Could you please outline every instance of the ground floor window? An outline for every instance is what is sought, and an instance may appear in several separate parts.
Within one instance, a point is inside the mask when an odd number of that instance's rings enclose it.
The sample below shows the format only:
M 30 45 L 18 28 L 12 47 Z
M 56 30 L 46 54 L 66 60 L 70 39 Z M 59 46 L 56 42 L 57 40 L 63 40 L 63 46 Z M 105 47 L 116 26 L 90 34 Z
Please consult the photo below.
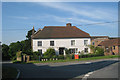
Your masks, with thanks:
M 42 49 L 38 49 L 38 51 L 41 55 L 42 53 Z
M 59 50 L 59 55 L 63 55 L 64 53 L 65 48 L 64 47 L 60 47 Z
M 70 53 L 70 54 L 75 53 L 77 53 L 78 49 L 76 48 L 71 48 L 73 49 L 69 49 Z
M 88 48 L 84 48 L 84 52 L 88 53 L 86 52 L 88 52 Z

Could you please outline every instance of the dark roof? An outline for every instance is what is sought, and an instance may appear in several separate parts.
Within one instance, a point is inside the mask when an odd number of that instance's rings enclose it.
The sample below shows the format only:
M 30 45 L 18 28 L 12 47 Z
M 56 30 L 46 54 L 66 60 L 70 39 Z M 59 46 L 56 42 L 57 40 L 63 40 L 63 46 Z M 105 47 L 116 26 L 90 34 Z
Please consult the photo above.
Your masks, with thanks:
M 104 41 L 99 44 L 99 46 L 116 46 L 120 45 L 120 38 L 118 39 L 112 39 Z
M 41 30 L 40 30 L 33 35 L 32 38 L 35 39 L 39 39 L 52 38 L 88 38 L 91 36 L 89 34 L 79 29 L 75 26 L 68 25 L 70 26 L 46 26 Z

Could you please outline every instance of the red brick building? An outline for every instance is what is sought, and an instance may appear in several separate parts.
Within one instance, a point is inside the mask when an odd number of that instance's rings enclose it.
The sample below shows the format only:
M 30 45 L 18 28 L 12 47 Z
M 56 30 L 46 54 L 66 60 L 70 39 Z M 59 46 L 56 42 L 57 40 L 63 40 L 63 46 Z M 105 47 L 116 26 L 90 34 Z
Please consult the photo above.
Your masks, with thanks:
M 120 52 L 120 38 L 115 38 L 117 39 L 111 39 L 103 41 L 97 46 L 99 46 L 103 48 L 104 48 L 104 54 L 107 55 L 118 55 Z
M 95 47 L 99 45 L 102 41 L 108 40 L 110 38 L 107 36 L 91 36 L 91 45 L 94 45 Z

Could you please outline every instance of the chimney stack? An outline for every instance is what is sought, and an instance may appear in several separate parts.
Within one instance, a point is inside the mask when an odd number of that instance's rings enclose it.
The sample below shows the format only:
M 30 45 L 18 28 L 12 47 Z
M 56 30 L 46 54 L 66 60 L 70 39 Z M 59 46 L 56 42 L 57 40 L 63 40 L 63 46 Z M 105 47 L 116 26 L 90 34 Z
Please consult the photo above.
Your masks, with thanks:
M 71 27 L 73 25 L 71 23 L 67 23 L 66 26 L 67 27 Z
M 35 32 L 34 27 L 33 25 L 32 34 L 32 36 Z

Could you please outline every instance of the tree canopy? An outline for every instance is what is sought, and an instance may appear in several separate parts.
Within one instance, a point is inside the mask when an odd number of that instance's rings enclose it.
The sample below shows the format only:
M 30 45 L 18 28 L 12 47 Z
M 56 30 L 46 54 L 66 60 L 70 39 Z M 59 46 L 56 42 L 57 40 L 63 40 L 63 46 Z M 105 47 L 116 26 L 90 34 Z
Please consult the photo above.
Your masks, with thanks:
M 2 45 L 2 52 L 3 56 L 1 57 L 6 58 L 8 57 L 12 59 L 16 57 L 16 53 L 19 51 L 25 52 L 24 53 L 29 55 L 32 54 L 31 51 L 32 53 L 31 49 L 32 51 L 31 46 L 31 37 L 33 29 L 31 30 L 29 30 L 26 36 L 27 39 L 22 41 L 18 41 L 10 44 L 9 46 L 5 44 Z M 34 31 L 35 33 L 35 30 Z

